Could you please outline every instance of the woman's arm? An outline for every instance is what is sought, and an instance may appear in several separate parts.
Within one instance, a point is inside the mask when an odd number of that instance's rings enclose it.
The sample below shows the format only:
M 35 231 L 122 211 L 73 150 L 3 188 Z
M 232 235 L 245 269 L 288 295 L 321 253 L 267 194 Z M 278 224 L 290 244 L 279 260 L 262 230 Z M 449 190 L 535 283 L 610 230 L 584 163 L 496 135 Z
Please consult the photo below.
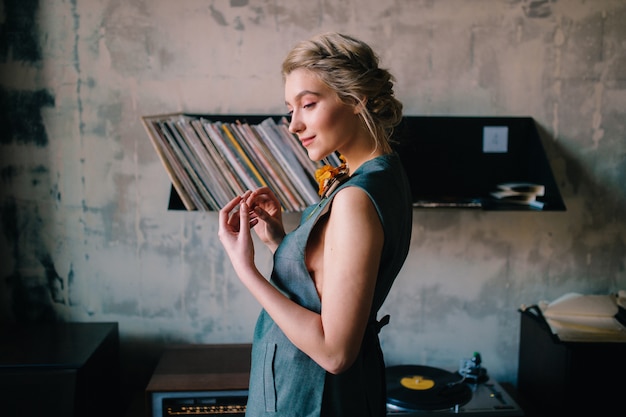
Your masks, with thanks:
M 310 311 L 287 298 L 269 283 L 259 272 L 254 263 L 254 252 L 249 228 L 243 227 L 239 230 L 238 225 L 249 224 L 251 220 L 247 204 L 243 200 L 236 220 L 227 215 L 237 203 L 227 205 L 220 213 L 220 238 L 240 279 L 291 341 L 296 346 L 329 372 L 338 373 L 346 370 L 354 361 L 359 351 L 371 308 L 383 241 L 382 226 L 372 203 L 367 195 L 359 188 L 347 187 L 334 197 L 324 238 L 323 270 L 319 272 L 323 281 L 321 297 L 322 303 L 321 315 Z
M 364 191 L 356 187 L 347 187 L 337 193 L 333 200 L 324 238 L 324 254 L 322 274 L 322 286 L 321 290 L 322 308 L 320 320 L 320 337 L 324 346 L 318 351 L 322 356 L 315 360 L 330 372 L 337 373 L 347 369 L 357 357 L 368 320 L 372 304 L 384 238 L 382 225 L 373 204 Z

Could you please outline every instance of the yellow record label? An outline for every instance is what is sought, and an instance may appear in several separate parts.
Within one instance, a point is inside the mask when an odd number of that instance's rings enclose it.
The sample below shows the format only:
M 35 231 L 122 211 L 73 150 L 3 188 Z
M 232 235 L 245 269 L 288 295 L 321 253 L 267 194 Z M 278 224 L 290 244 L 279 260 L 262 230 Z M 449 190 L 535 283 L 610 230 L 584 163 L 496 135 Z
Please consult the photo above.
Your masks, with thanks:
M 402 378 L 400 382 L 403 387 L 413 390 L 426 390 L 432 388 L 435 384 L 433 380 L 424 377 L 419 375 L 414 375 L 416 376 L 411 376 Z

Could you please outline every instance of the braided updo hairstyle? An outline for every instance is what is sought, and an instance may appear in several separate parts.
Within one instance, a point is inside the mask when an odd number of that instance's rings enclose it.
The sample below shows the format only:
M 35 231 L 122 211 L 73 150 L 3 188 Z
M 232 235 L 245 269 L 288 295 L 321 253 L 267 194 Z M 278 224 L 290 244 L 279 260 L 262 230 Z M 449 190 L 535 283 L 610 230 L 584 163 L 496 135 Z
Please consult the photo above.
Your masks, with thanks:
M 385 69 L 379 67 L 379 58 L 369 45 L 348 35 L 332 32 L 318 35 L 308 40 L 300 42 L 289 52 L 282 65 L 283 78 L 296 69 L 303 68 L 313 71 L 327 85 L 337 93 L 341 101 L 350 105 L 360 105 L 362 109 L 359 114 L 375 141 L 376 147 L 387 153 L 392 150 L 389 141 L 394 127 L 402 120 L 402 103 L 395 98 L 393 88 L 394 77 Z

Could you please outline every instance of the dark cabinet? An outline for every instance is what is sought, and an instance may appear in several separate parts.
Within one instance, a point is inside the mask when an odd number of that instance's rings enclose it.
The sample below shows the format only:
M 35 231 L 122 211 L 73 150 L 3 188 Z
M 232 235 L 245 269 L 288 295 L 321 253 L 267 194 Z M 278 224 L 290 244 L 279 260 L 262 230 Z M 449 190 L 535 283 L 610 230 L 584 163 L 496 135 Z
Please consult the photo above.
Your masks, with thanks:
M 582 412 L 597 416 L 612 416 L 623 415 L 625 387 L 623 377 L 626 373 L 626 343 L 614 342 L 563 342 L 554 334 L 541 314 L 537 314 L 537 309 L 531 308 L 521 312 L 520 344 L 517 389 L 520 395 L 536 410 L 540 410 L 547 415 L 578 415 Z
M 52 324 L 6 326 L 0 332 L 0 414 L 13 417 L 61 416 L 66 417 L 94 417 L 119 415 L 119 365 L 119 340 L 117 323 L 50 323 Z

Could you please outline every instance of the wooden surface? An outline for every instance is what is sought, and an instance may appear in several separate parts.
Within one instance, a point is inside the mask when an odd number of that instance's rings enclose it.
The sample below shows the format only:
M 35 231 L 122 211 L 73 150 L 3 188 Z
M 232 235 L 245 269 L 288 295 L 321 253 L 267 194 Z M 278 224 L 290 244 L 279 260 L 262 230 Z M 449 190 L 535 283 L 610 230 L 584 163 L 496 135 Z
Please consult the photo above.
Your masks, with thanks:
M 163 353 L 146 389 L 147 392 L 203 391 L 222 390 L 237 390 L 248 389 L 250 364 L 251 344 L 223 344 L 213 345 L 200 345 L 184 345 L 168 347 Z

